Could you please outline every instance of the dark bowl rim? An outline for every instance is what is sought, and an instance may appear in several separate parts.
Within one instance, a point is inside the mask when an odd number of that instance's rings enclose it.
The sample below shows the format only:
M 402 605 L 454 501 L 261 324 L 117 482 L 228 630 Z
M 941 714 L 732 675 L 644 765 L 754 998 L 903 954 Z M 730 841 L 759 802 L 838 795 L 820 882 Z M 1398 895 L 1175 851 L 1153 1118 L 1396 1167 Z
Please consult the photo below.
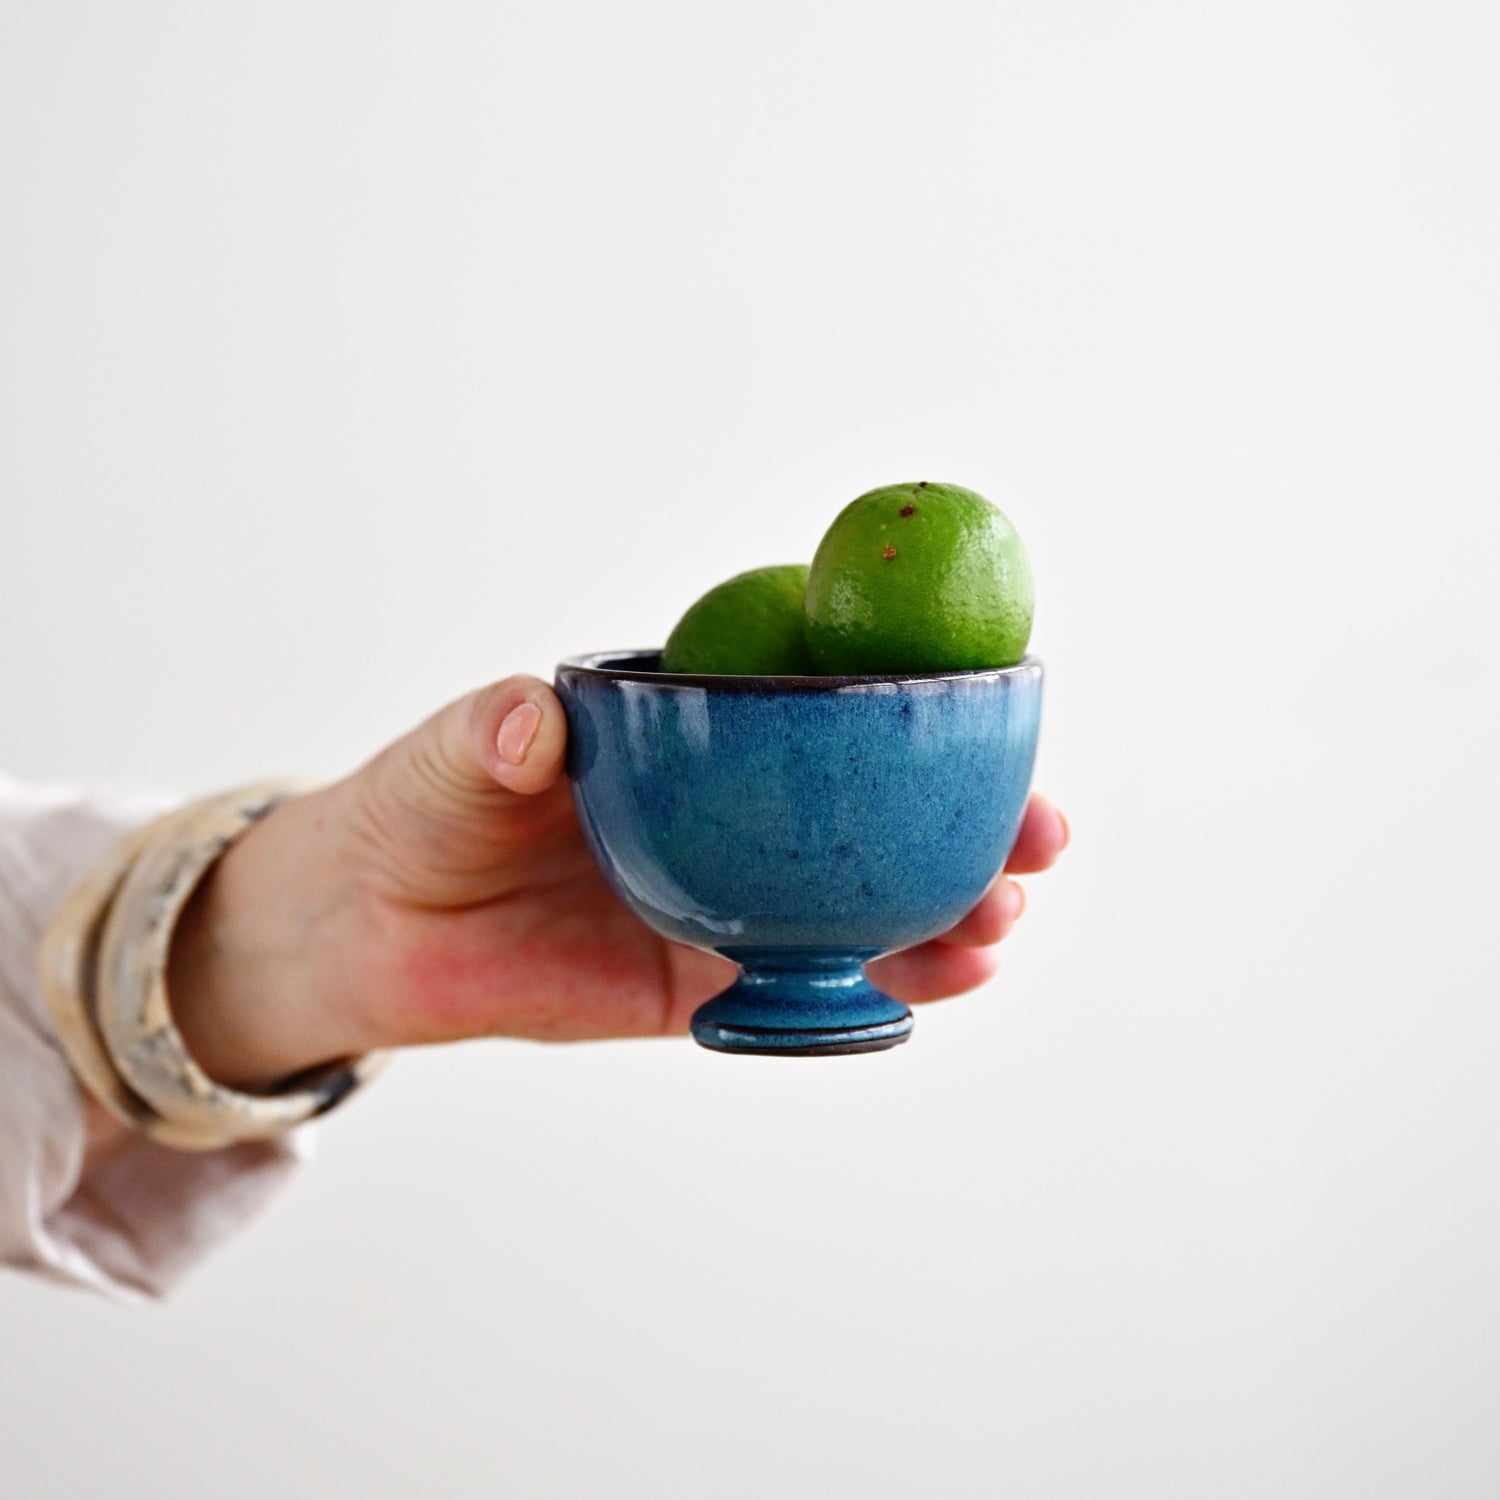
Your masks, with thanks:
M 642 649 L 595 652 L 566 658 L 557 664 L 556 673 L 574 672 L 598 679 L 649 683 L 661 686 L 714 687 L 723 690 L 755 690 L 824 691 L 865 686 L 916 684 L 952 681 L 968 682 L 1041 675 L 1044 666 L 1039 658 L 1029 655 L 1009 667 L 969 669 L 924 673 L 813 676 L 670 673 L 642 668 L 603 667 L 597 663 L 632 658 L 660 657 L 662 647 Z

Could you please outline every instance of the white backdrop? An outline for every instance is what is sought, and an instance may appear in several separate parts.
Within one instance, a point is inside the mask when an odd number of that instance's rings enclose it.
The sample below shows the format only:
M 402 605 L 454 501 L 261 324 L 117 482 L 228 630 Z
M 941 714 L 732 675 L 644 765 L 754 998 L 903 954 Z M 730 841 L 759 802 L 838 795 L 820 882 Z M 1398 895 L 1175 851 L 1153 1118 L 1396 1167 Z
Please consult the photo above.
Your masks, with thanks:
M 816 1064 L 716 1058 L 681 1041 L 548 1048 L 499 1042 L 410 1056 L 324 1130 L 321 1156 L 287 1197 L 162 1308 L 128 1312 L 9 1276 L 0 1281 L 0 1495 L 7 1497 L 486 1496 L 1487 1497 L 1500 1489 L 1496 971 L 1500 316 L 1494 8 L 1467 5 L 705 4 L 10 4 L 0 4 L 0 759 L 17 775 L 196 791 L 286 769 L 338 774 L 452 694 L 581 650 L 656 643 L 697 592 L 742 567 L 807 558 L 838 506 L 870 485 L 921 476 L 973 485 L 1007 509 L 1031 548 L 1050 691 L 1037 781 L 1067 808 L 1076 834 L 985 992 L 923 1012 L 908 1048 Z

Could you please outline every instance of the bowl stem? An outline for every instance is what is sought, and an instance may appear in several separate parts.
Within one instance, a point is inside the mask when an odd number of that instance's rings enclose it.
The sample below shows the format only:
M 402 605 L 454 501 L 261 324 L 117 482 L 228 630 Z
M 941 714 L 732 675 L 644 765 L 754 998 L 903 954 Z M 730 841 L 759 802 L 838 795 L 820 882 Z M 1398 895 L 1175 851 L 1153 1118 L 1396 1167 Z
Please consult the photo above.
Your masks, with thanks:
M 721 1051 L 780 1056 L 834 1055 L 887 1049 L 906 1040 L 914 1024 L 909 1009 L 874 986 L 865 974 L 864 961 L 874 954 L 811 950 L 763 950 L 735 948 L 721 951 L 740 964 L 740 972 L 730 987 L 698 1009 L 692 1020 L 692 1035 L 702 1046 Z

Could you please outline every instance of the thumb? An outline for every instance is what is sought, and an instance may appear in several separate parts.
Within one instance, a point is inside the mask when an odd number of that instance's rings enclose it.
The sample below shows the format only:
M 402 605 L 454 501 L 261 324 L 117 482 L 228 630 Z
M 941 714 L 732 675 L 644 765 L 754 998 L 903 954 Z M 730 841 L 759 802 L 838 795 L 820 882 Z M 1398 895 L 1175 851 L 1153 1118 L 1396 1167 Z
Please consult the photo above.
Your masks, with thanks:
M 568 729 L 562 705 L 549 685 L 530 675 L 515 675 L 470 694 L 442 710 L 429 723 L 435 738 L 433 749 L 443 771 L 471 791 L 493 793 L 496 783 L 510 792 L 530 796 L 552 787 L 562 770 Z
M 548 684 L 530 675 L 516 675 L 487 686 L 450 703 L 390 747 L 372 766 L 387 802 L 443 822 L 495 813 L 508 799 L 506 792 L 529 798 L 555 785 L 562 770 L 568 725 L 561 704 Z
M 388 747 L 350 780 L 356 823 L 386 887 L 403 898 L 426 905 L 460 905 L 488 899 L 512 882 L 518 868 L 515 857 L 566 826 L 572 818 L 570 799 L 561 781 L 568 726 L 561 703 L 548 684 L 532 676 L 513 676 L 454 701 Z

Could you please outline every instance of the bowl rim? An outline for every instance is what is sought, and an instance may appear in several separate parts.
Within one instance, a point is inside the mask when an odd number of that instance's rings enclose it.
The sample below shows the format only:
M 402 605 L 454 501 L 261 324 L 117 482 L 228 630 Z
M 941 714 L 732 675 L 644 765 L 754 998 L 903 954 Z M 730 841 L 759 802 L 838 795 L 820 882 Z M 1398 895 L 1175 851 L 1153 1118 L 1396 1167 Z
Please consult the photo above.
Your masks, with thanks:
M 628 681 L 670 686 L 740 690 L 825 691 L 869 686 L 918 684 L 955 681 L 972 682 L 1042 676 L 1043 664 L 1039 658 L 1028 654 L 1021 661 L 1007 667 L 892 674 L 840 675 L 764 675 L 669 673 L 640 666 L 603 666 L 604 662 L 659 659 L 663 648 L 591 652 L 563 659 L 556 667 L 556 676 L 569 672 L 605 681 Z

